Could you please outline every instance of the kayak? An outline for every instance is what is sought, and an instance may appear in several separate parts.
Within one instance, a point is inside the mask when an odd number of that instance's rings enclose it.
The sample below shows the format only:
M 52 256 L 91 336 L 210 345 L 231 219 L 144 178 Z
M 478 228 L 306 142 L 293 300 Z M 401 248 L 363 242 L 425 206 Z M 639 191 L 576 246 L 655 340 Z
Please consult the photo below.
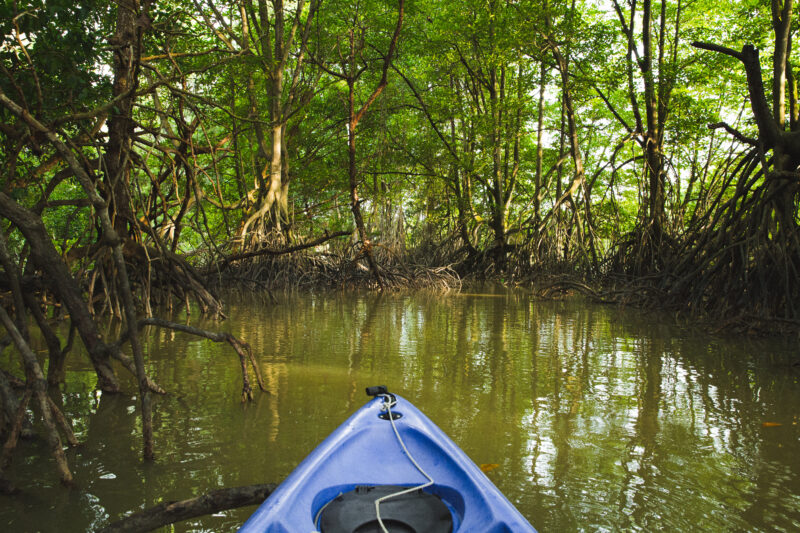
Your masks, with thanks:
M 411 403 L 380 386 L 367 388 L 367 394 L 375 397 L 358 410 L 312 451 L 274 491 L 238 531 L 247 533 L 397 533 L 535 533 L 535 529 L 485 475 L 449 437 Z

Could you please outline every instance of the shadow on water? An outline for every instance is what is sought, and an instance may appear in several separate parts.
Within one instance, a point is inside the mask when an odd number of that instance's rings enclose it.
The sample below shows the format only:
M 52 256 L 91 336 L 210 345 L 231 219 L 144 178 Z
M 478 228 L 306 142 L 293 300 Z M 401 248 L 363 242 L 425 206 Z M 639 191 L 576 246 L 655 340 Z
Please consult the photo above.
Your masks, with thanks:
M 74 419 L 84 445 L 70 456 L 80 489 L 69 491 L 57 486 L 44 444 L 34 442 L 17 454 L 11 474 L 26 491 L 0 507 L 0 522 L 22 531 L 86 531 L 133 510 L 171 499 L 181 499 L 222 487 L 281 480 L 320 441 L 364 401 L 363 387 L 380 383 L 414 401 L 479 464 L 491 465 L 488 475 L 540 530 L 797 530 L 800 526 L 800 434 L 796 406 L 800 404 L 800 376 L 790 365 L 793 349 L 788 341 L 717 338 L 673 324 L 663 316 L 573 301 L 537 302 L 522 292 L 495 290 L 480 293 L 389 295 L 361 294 L 303 295 L 273 300 L 239 294 L 228 302 L 229 321 L 197 325 L 211 329 L 222 328 L 247 341 L 255 351 L 270 394 L 260 394 L 252 404 L 239 404 L 239 363 L 229 347 L 152 328 L 145 339 L 151 373 L 171 393 L 155 401 L 157 462 L 145 466 L 140 459 L 140 433 L 133 382 L 125 395 L 102 396 L 93 390 L 92 376 L 74 355 L 63 395 L 64 408 Z M 233 531 L 253 510 L 247 508 L 176 525 L 176 530 Z

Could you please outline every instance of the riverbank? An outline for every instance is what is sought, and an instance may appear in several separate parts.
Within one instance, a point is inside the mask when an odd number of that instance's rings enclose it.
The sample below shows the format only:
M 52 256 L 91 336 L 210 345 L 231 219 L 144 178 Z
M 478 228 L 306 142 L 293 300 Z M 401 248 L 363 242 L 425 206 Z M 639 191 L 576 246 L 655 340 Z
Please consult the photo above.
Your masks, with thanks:
M 323 252 L 309 250 L 288 254 L 266 254 L 229 263 L 225 271 L 207 275 L 208 285 L 216 290 L 236 289 L 246 292 L 263 292 L 269 295 L 282 292 L 371 290 L 382 291 L 432 290 L 442 292 L 465 290 L 490 284 L 527 289 L 540 299 L 560 299 L 579 295 L 593 302 L 670 313 L 678 321 L 699 323 L 709 332 L 751 335 L 800 335 L 800 320 L 778 315 L 765 308 L 727 306 L 722 298 L 718 302 L 710 297 L 697 300 L 695 295 L 680 292 L 678 285 L 668 271 L 642 276 L 623 275 L 610 272 L 597 272 L 570 264 L 534 265 L 527 253 L 519 249 L 507 259 L 502 270 L 490 254 L 470 254 L 467 249 L 449 250 L 429 246 L 405 253 L 376 246 L 374 256 L 378 274 L 371 270 L 365 258 L 352 247 L 330 248 Z

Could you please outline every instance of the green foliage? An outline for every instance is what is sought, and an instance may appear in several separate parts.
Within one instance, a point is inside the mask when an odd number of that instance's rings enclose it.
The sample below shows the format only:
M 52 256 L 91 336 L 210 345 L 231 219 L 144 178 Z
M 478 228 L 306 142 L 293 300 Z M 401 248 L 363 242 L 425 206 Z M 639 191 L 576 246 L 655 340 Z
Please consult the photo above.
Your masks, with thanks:
M 108 59 L 103 29 L 110 15 L 110 5 L 106 2 L 75 2 L 67 0 L 32 1 L 23 4 L 6 0 L 0 6 L 0 60 L 9 75 L 0 77 L 0 87 L 8 94 L 25 99 L 33 109 L 40 109 L 49 114 L 62 113 L 82 108 L 110 95 L 108 81 L 98 67 Z
M 534 235 L 576 173 L 562 116 L 563 86 L 553 59 L 552 45 L 567 57 L 580 154 L 586 168 L 586 184 L 578 189 L 569 209 L 592 215 L 592 230 L 606 246 L 635 227 L 647 194 L 635 115 L 644 113 L 644 83 L 617 14 L 608 2 L 459 0 L 452 2 L 408 0 L 399 45 L 387 88 L 359 124 L 359 190 L 371 232 L 382 235 L 399 216 L 407 226 L 405 245 L 446 239 L 464 229 L 480 248 L 491 245 L 498 219 L 519 244 Z M 363 104 L 379 80 L 382 57 L 394 29 L 398 3 L 392 0 L 324 1 L 312 25 L 296 82 L 292 77 L 302 58 L 298 32 L 283 73 L 286 90 L 277 96 L 270 91 L 275 65 L 259 34 L 276 35 L 274 12 L 260 13 L 258 2 L 243 2 L 245 19 L 236 4 L 172 0 L 151 4 L 147 19 L 134 118 L 136 135 L 131 190 L 136 212 L 165 236 L 175 224 L 184 226 L 175 248 L 186 252 L 235 249 L 232 238 L 264 190 L 260 180 L 271 154 L 267 135 L 273 98 L 292 105 L 285 132 L 290 207 L 296 236 L 351 228 L 347 182 L 347 85 L 330 72 L 364 68 L 356 88 L 356 106 Z M 748 135 L 754 135 L 741 66 L 730 57 L 692 48 L 691 41 L 707 41 L 737 49 L 747 42 L 768 50 L 771 30 L 769 6 L 756 0 L 726 3 L 667 0 L 652 5 L 653 41 L 664 40 L 663 57 L 655 57 L 653 76 L 658 87 L 669 87 L 663 138 L 673 232 L 678 233 L 704 198 L 720 184 L 712 178 L 728 159 L 732 144 L 721 130 L 711 132 L 706 124 L 726 120 Z M 98 106 L 111 98 L 111 54 L 117 4 L 112 2 L 31 1 L 24 5 L 6 0 L 0 6 L 0 89 L 45 121 Z M 2 187 L 28 206 L 38 201 L 41 188 L 27 191 L 27 177 L 52 154 L 4 132 Z M 66 249 L 92 232 L 88 209 L 69 206 L 44 210 L 49 228 Z M 82 195 L 68 179 L 52 191 L 51 200 L 73 199 Z M 94 159 L 105 141 L 101 129 L 91 146 L 79 150 L 88 161 Z M 86 122 L 59 125 L 63 135 L 73 138 L 91 126 Z M 355 36 L 357 63 L 346 65 L 350 32 Z M 284 34 L 292 30 L 294 4 L 286 7 Z M 45 184 L 64 167 L 57 165 L 40 178 Z M 620 2 L 623 19 L 628 22 L 630 3 Z M 15 124 L 6 110 L 0 110 L 4 123 Z M 543 128 L 541 147 L 536 140 L 540 121 Z M 543 82 L 542 117 L 538 107 Z M 301 20 L 310 15 L 307 1 Z

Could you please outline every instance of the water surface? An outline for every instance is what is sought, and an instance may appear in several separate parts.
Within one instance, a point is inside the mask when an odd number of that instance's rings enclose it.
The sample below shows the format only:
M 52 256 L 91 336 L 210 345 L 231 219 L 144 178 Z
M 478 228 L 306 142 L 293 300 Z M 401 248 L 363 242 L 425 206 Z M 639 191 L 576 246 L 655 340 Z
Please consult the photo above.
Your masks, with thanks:
M 190 324 L 230 332 L 252 345 L 269 393 L 256 393 L 256 401 L 242 406 L 239 361 L 230 346 L 151 327 L 144 335 L 150 373 L 170 394 L 154 399 L 156 462 L 143 464 L 135 382 L 126 380 L 126 394 L 102 395 L 94 390 L 95 376 L 82 355 L 73 354 L 63 397 L 64 410 L 74 419 L 82 447 L 68 452 L 78 489 L 60 488 L 44 442 L 32 441 L 16 454 L 10 477 L 26 490 L 21 496 L 0 499 L 0 523 L 9 531 L 85 531 L 100 527 L 126 513 L 165 501 L 184 499 L 221 487 L 280 481 L 322 439 L 366 401 L 364 387 L 381 383 L 414 402 L 479 464 L 498 465 L 487 474 L 539 531 L 661 530 L 753 531 L 800 530 L 800 372 L 791 339 L 752 340 L 711 336 L 657 314 L 577 302 L 538 302 L 520 290 L 445 295 L 326 294 L 285 297 L 276 302 L 258 296 L 235 294 L 227 299 L 228 320 L 218 324 L 191 317 Z M 174 531 L 234 531 L 254 509 L 248 508 L 177 524 Z M 1 355 L 5 369 L 13 356 L 9 349 Z

